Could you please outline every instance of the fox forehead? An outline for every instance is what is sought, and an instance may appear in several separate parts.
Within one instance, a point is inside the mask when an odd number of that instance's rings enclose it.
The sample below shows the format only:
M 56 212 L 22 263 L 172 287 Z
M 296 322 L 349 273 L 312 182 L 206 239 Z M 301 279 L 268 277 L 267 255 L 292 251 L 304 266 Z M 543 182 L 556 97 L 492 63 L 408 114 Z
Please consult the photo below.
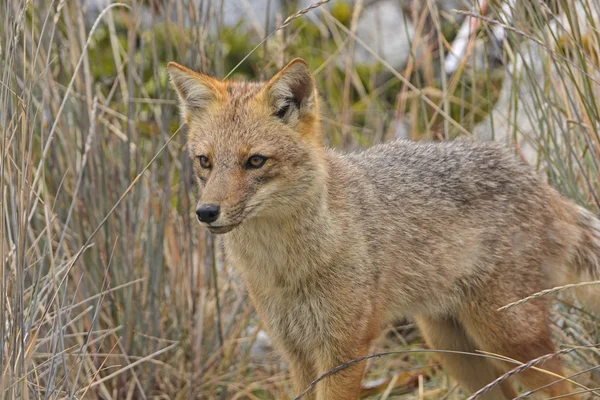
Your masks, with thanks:
M 193 114 L 190 122 L 197 120 L 206 124 L 212 122 L 217 119 L 221 120 L 217 122 L 235 121 L 242 117 L 246 117 L 251 112 L 256 112 L 263 108 L 259 96 L 266 84 L 265 82 L 229 81 L 224 81 L 224 88 L 219 99 L 211 104 L 213 105 Z M 212 121 L 205 121 L 205 117 L 209 117 Z
M 252 122 L 251 115 L 260 111 L 261 108 L 256 100 L 258 96 L 265 84 L 261 82 L 225 81 L 225 89 L 221 98 L 213 103 L 205 109 L 193 112 L 188 123 L 190 128 L 188 134 L 190 139 L 197 139 L 201 141 L 212 139 L 213 133 L 222 136 L 225 132 L 234 130 L 239 131 L 247 125 Z
M 236 154 L 250 152 L 256 147 L 257 152 L 264 152 L 270 147 L 274 153 L 280 153 L 287 147 L 294 147 L 320 149 L 322 145 L 318 107 L 314 79 L 306 62 L 300 59 L 294 59 L 273 77 L 265 82 L 220 80 L 172 62 L 168 65 L 169 76 L 178 93 L 180 101 L 180 111 L 188 126 L 188 138 L 187 147 L 191 154 Z
M 189 149 L 193 155 L 208 155 L 219 158 L 224 157 L 230 157 L 237 158 L 259 153 L 264 156 L 273 157 L 287 150 L 292 143 L 293 138 L 279 132 L 275 132 L 265 128 L 264 124 L 254 123 L 250 123 L 247 119 L 234 122 L 229 121 L 226 127 L 218 123 L 217 126 L 209 125 L 197 130 L 190 130 L 188 137 L 188 143 Z
M 266 103 L 259 98 L 264 82 L 227 82 L 227 95 L 220 101 L 190 119 L 188 134 L 188 145 L 191 152 L 196 155 L 203 154 L 209 154 L 215 156 L 230 156 L 243 157 L 253 153 L 260 153 L 266 156 L 274 156 L 293 141 L 293 137 L 276 126 L 274 121 L 269 121 L 271 111 Z

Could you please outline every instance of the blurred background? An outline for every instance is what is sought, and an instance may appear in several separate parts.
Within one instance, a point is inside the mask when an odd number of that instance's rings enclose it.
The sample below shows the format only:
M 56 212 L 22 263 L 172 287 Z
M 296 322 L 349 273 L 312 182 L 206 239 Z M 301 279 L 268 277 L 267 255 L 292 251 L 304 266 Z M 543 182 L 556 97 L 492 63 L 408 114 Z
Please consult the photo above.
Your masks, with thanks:
M 314 72 L 323 103 L 323 124 L 328 145 L 340 149 L 357 149 L 398 138 L 421 140 L 451 140 L 461 136 L 505 142 L 567 196 L 596 213 L 600 210 L 600 105 L 600 33 L 597 28 L 600 6 L 598 0 L 467 0 L 358 0 L 354 1 L 214 0 L 135 0 L 118 3 L 101 0 L 0 0 L 0 127 L 2 131 L 0 218 L 2 277 L 0 284 L 0 390 L 4 399 L 281 399 L 294 397 L 287 368 L 274 353 L 242 286 L 229 265 L 223 263 L 220 241 L 198 226 L 193 215 L 196 191 L 174 92 L 165 74 L 168 60 L 223 78 L 267 79 L 294 57 L 306 58 Z M 374 399 L 464 399 L 432 353 L 410 352 L 369 359 L 362 397 Z M 582 310 L 567 293 L 559 295 L 552 317 L 558 348 L 574 348 L 562 358 L 581 385 L 578 389 L 593 396 L 600 383 L 600 349 L 586 346 L 600 342 L 600 319 Z M 378 338 L 372 352 L 417 350 L 425 347 L 411 321 L 399 321 Z

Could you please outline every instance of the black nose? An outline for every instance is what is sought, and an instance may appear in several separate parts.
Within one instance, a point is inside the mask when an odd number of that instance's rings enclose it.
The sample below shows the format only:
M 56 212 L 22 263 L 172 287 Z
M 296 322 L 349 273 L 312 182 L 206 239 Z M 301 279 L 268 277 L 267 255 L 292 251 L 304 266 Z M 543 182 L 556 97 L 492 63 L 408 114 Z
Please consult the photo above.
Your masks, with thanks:
M 218 205 L 210 204 L 206 204 L 199 206 L 196 210 L 197 217 L 200 222 L 209 223 L 216 221 L 219 215 L 220 208 Z

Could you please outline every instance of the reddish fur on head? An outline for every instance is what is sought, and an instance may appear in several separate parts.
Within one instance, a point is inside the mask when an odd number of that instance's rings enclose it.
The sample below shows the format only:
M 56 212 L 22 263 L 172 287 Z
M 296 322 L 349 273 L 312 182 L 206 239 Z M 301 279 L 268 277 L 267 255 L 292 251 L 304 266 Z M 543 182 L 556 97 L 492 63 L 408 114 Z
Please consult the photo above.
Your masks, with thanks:
M 179 93 L 181 114 L 189 126 L 188 147 L 194 159 L 194 164 L 201 188 L 199 205 L 214 204 L 221 206 L 221 216 L 212 226 L 237 226 L 247 218 L 257 215 L 265 208 L 290 208 L 296 200 L 297 193 L 308 190 L 322 174 L 318 171 L 322 166 L 323 147 L 315 83 L 307 63 L 301 59 L 294 59 L 268 82 L 251 82 L 223 81 L 194 71 L 175 63 L 169 63 L 168 70 L 171 80 Z M 253 155 L 265 156 L 268 160 L 260 169 L 250 169 L 243 167 Z M 286 175 L 300 175 L 306 177 L 306 181 L 294 182 L 284 179 Z M 200 166 L 197 157 L 206 157 L 212 165 L 210 170 Z M 217 234 L 228 230 L 213 229 Z

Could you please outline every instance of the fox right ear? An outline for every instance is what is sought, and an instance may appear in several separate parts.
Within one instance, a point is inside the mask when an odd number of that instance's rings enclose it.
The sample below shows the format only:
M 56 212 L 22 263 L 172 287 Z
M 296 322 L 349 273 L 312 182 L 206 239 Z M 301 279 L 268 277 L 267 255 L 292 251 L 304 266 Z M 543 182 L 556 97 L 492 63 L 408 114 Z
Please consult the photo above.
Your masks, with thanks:
M 208 107 L 213 102 L 221 97 L 224 90 L 223 85 L 219 80 L 191 70 L 174 62 L 168 62 L 168 71 L 170 79 L 179 94 L 181 115 L 187 122 L 192 113 L 202 111 Z
M 276 75 L 267 83 L 268 96 L 270 104 L 273 110 L 273 114 L 282 120 L 288 123 L 300 119 L 305 115 L 314 113 L 316 106 L 315 82 L 308 65 L 304 60 L 297 58 L 290 62 Z

